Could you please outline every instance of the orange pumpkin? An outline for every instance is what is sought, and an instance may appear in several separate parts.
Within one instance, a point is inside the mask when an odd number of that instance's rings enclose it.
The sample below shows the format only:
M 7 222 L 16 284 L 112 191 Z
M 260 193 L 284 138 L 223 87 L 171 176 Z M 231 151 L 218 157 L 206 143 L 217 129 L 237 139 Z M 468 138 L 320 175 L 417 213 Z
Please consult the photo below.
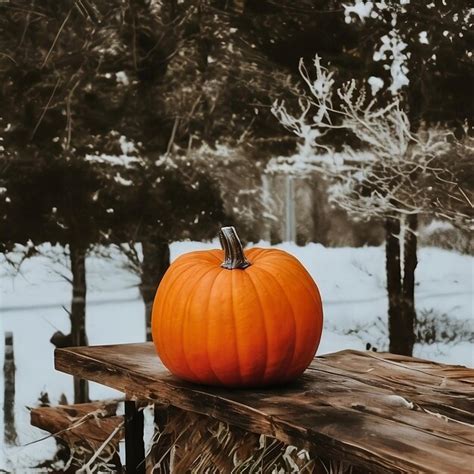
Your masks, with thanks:
M 299 376 L 307 368 L 314 356 L 320 341 L 323 320 L 320 294 L 312 278 L 296 258 L 281 250 L 256 248 L 244 251 L 233 227 L 223 227 L 220 234 L 223 250 L 197 251 L 183 255 L 174 261 L 160 283 L 153 306 L 152 323 L 153 340 L 158 354 L 165 366 L 174 374 L 183 379 L 201 384 L 237 387 L 254 387 L 287 382 Z

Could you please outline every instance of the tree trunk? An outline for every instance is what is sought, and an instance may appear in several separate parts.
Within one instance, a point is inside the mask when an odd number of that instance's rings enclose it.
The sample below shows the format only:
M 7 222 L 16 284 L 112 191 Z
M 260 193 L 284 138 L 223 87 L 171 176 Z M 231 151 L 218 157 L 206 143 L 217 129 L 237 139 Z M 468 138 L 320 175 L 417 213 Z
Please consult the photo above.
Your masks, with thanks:
M 402 350 L 400 345 L 403 339 L 403 332 L 400 324 L 402 319 L 400 302 L 401 298 L 401 282 L 400 249 L 399 239 L 400 229 L 400 223 L 398 219 L 387 218 L 385 223 L 386 231 L 386 269 L 388 300 L 388 319 L 389 341 L 389 352 L 398 353 Z
M 409 215 L 406 221 L 406 228 L 404 237 L 404 259 L 403 270 L 402 293 L 402 306 L 403 322 L 406 329 L 406 334 L 407 338 L 406 345 L 407 350 L 406 355 L 412 355 L 415 338 L 416 310 L 415 309 L 415 271 L 417 264 L 417 238 L 416 233 L 418 220 L 416 215 Z
M 83 346 L 88 344 L 85 325 L 86 307 L 86 271 L 85 267 L 86 249 L 83 245 L 70 244 L 70 258 L 72 277 L 73 292 L 70 316 L 71 324 L 71 338 L 73 346 Z M 89 402 L 88 381 L 74 377 L 74 403 L 80 403 Z
M 146 241 L 142 242 L 143 257 L 141 277 L 140 290 L 145 306 L 146 338 L 147 342 L 152 340 L 151 327 L 151 316 L 153 303 L 157 288 L 163 276 L 170 264 L 170 251 L 168 243 L 156 241 Z
M 388 218 L 385 223 L 386 231 L 386 273 L 387 277 L 388 307 L 389 351 L 398 354 L 412 356 L 415 339 L 415 324 L 416 318 L 414 292 L 415 286 L 415 270 L 417 263 L 417 242 L 415 233 L 417 226 L 417 216 L 408 216 L 405 227 L 401 229 L 400 219 Z M 403 258 L 401 254 L 401 248 L 403 252 Z

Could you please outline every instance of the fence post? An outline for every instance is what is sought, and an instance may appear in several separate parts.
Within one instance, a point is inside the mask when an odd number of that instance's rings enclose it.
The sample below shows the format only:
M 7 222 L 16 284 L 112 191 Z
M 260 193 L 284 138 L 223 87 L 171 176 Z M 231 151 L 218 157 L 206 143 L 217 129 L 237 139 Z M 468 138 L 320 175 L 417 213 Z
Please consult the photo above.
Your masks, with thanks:
M 285 176 L 285 224 L 284 241 L 289 242 L 296 242 L 296 226 L 295 191 L 295 184 L 293 176 Z
M 4 372 L 4 440 L 6 445 L 15 445 L 17 441 L 17 434 L 15 424 L 14 402 L 15 398 L 15 370 L 13 340 L 13 332 L 5 332 L 5 352 L 3 372 Z

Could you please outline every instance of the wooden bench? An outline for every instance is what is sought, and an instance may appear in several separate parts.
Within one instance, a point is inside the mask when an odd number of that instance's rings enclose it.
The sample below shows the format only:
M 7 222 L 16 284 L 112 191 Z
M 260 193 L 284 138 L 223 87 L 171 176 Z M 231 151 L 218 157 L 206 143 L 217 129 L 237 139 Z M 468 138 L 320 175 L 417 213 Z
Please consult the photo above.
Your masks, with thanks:
M 205 387 L 186 383 L 173 377 L 160 362 L 151 343 L 56 349 L 55 364 L 58 370 L 123 391 L 126 397 L 126 452 L 127 472 L 144 472 L 143 424 L 142 413 L 136 409 L 135 401 L 147 401 L 171 406 L 199 417 L 209 417 L 210 422 L 223 422 L 243 433 L 262 434 L 288 445 L 306 449 L 312 457 L 343 461 L 364 472 L 395 472 L 472 473 L 474 457 L 474 370 L 385 353 L 344 351 L 316 358 L 302 377 L 291 385 L 268 389 L 234 390 Z

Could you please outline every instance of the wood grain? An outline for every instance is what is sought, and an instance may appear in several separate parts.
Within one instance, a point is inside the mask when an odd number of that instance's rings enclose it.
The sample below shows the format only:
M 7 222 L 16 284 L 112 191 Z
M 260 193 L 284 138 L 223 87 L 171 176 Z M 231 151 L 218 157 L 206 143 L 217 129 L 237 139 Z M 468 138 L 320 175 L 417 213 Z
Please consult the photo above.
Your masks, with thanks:
M 70 405 L 61 405 L 50 407 L 39 407 L 31 409 L 30 416 L 30 421 L 32 425 L 51 433 L 58 439 L 63 441 L 70 449 L 78 448 L 87 450 L 92 455 L 122 422 L 124 418 L 116 415 L 117 401 L 106 402 L 108 401 Z M 124 432 L 120 431 L 113 437 L 103 453 L 109 454 L 117 450 L 119 442 Z
M 232 390 L 206 387 L 185 383 L 172 376 L 159 361 L 152 343 L 56 349 L 56 369 L 124 391 L 129 399 L 148 399 L 212 417 L 250 432 L 268 435 L 286 443 L 308 448 L 313 452 L 344 460 L 376 472 L 397 472 L 472 473 L 474 457 L 473 401 L 474 397 L 474 371 L 464 367 L 443 365 L 417 359 L 380 353 L 345 351 L 316 358 L 302 377 L 291 385 L 267 389 Z

